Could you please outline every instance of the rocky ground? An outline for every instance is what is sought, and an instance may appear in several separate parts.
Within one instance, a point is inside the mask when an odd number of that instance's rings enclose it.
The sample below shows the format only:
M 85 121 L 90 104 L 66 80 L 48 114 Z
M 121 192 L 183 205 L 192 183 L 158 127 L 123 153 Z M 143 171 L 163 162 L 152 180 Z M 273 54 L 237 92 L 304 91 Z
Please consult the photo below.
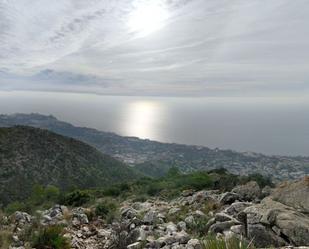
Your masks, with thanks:
M 91 208 L 70 208 L 58 205 L 44 211 L 38 211 L 36 215 L 32 216 L 26 213 L 18 212 L 8 217 L 3 217 L 1 229 L 11 229 L 13 233 L 13 240 L 9 249 L 21 249 L 28 248 L 25 235 L 26 230 L 35 225 L 50 226 L 57 224 L 64 224 L 64 237 L 68 238 L 71 244 L 71 248 L 80 249 L 100 249 L 109 248 L 120 249 L 124 248 L 133 249 L 147 248 L 182 249 L 197 249 L 210 248 L 207 241 L 211 238 L 222 239 L 226 241 L 231 238 L 237 238 L 244 243 L 260 248 L 271 247 L 301 247 L 309 246 L 309 176 L 300 181 L 286 182 L 274 189 L 267 187 L 261 190 L 255 181 L 235 188 L 230 192 L 221 193 L 217 191 L 203 191 L 195 192 L 191 190 L 183 191 L 180 197 L 166 202 L 158 197 L 141 202 L 135 202 L 128 200 L 122 203 L 119 208 L 119 220 L 109 223 L 99 217 L 92 217 Z

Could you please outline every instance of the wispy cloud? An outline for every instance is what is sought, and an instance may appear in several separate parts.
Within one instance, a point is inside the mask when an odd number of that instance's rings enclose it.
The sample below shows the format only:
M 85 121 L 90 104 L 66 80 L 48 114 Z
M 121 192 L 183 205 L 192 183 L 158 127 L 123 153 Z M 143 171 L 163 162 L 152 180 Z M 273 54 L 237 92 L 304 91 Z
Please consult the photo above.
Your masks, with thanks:
M 309 91 L 309 33 L 307 29 L 309 22 L 309 3 L 305 0 L 251 0 L 218 0 L 214 1 L 196 0 L 160 0 L 168 12 L 168 16 L 159 30 L 144 36 L 139 35 L 128 28 L 128 18 L 140 4 L 146 5 L 152 0 L 90 0 L 86 1 L 80 0 L 54 1 L 44 0 L 2 0 L 0 4 L 0 89 L 29 89 L 93 92 L 109 94 L 166 95 L 241 95 L 243 91 L 251 95 L 301 93 Z

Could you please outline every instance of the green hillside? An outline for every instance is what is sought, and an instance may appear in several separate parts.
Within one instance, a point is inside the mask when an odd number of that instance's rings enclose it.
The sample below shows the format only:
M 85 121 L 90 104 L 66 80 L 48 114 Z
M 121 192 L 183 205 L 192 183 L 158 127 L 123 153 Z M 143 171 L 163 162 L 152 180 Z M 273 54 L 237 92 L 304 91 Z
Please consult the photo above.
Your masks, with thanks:
M 107 155 L 101 153 L 85 143 L 50 132 L 42 129 L 19 126 L 9 128 L 0 128 L 0 200 L 3 205 L 14 200 L 20 200 L 28 197 L 34 185 L 39 184 L 44 186 L 53 185 L 58 187 L 63 190 L 71 189 L 75 187 L 82 188 L 88 188 L 105 186 L 109 184 L 136 179 L 139 175 L 133 169 Z

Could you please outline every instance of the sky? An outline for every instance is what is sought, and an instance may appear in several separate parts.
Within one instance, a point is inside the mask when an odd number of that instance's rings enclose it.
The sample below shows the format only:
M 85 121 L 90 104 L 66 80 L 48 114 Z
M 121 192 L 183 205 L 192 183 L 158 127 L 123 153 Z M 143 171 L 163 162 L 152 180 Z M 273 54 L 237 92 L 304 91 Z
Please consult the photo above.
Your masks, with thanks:
M 170 96 L 302 96 L 309 94 L 309 0 L 141 0 L 60 0 L 56 1 L 44 0 L 0 0 L 0 91 L 28 91 L 90 93 L 109 95 Z

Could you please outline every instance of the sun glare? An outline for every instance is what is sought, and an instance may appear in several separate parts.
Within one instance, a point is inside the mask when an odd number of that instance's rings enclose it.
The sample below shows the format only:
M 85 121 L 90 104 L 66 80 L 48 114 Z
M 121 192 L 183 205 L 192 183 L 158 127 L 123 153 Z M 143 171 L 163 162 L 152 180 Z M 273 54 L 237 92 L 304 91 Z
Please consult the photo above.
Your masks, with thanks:
M 129 119 L 126 123 L 125 128 L 125 134 L 128 134 L 132 136 L 137 136 L 143 138 L 152 138 L 152 139 L 156 138 L 155 124 L 160 120 L 159 115 L 163 113 L 163 111 L 161 107 L 158 103 L 149 101 L 138 101 L 130 104 L 125 112 L 129 113 Z
M 168 17 L 168 12 L 166 7 L 164 3 L 160 1 L 144 1 L 146 2 L 141 2 L 135 6 L 135 8 L 130 14 L 128 22 L 128 26 L 131 32 L 135 32 L 140 36 L 145 36 L 154 32 L 162 28 L 165 24 Z

